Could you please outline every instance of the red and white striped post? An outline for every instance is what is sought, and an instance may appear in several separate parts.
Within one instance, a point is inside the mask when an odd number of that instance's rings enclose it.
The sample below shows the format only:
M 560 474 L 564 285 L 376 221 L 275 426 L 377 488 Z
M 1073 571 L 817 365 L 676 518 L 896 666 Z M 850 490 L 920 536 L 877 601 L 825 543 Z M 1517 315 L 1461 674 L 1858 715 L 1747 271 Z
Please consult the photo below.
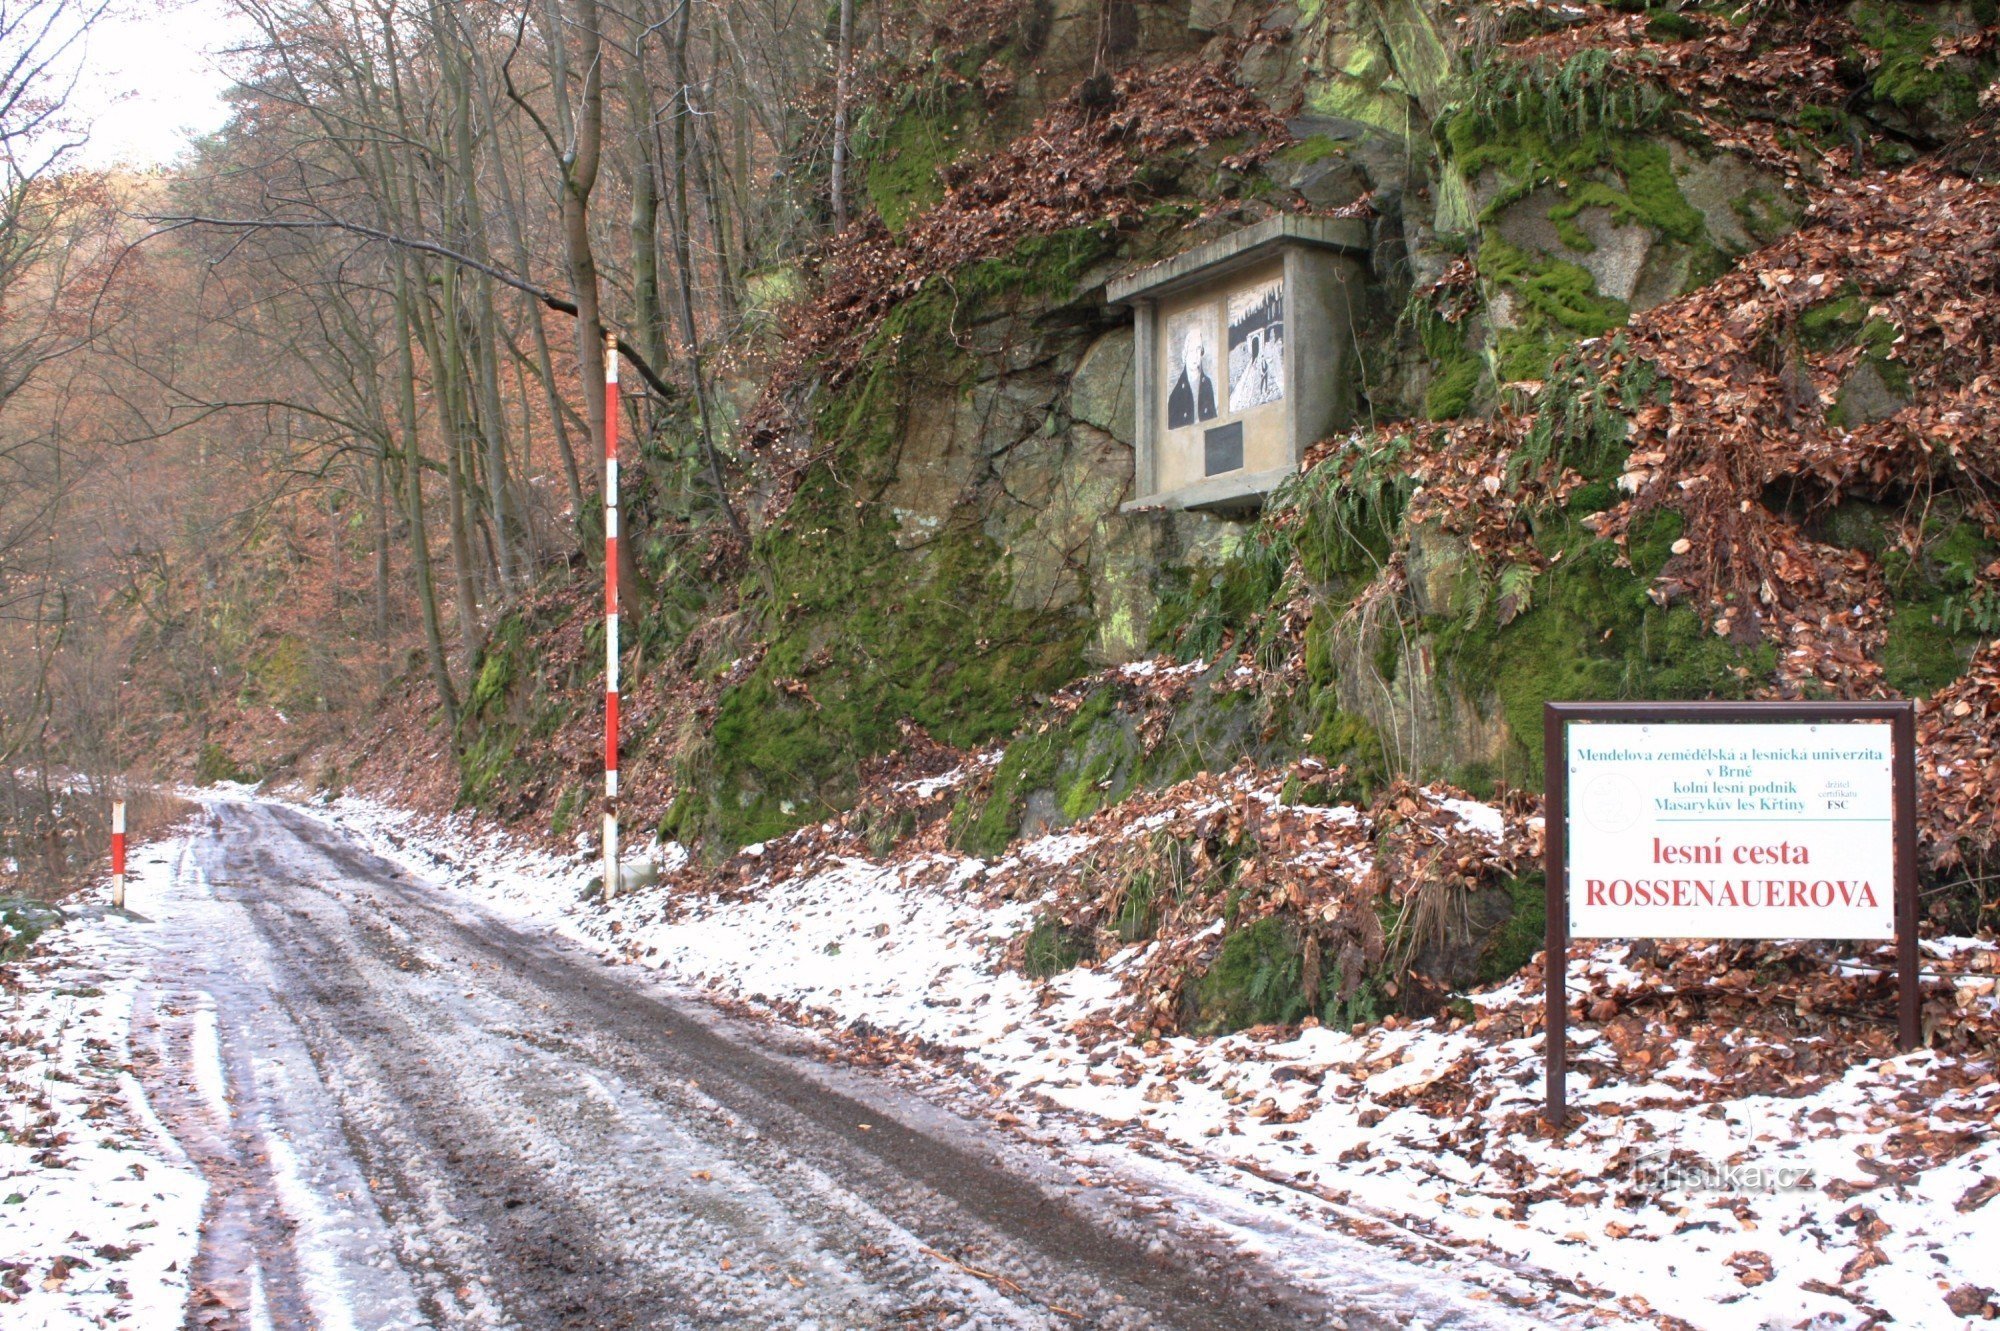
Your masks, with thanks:
M 619 598 L 618 594 L 619 474 L 617 443 L 620 408 L 618 389 L 618 349 L 616 333 L 605 331 L 605 474 L 604 478 L 605 530 L 606 697 L 605 708 L 605 788 L 606 804 L 603 821 L 604 899 L 608 904 L 615 896 L 619 886 L 618 832 L 619 688 Z
M 111 828 L 111 855 L 113 882 L 113 907 L 120 910 L 124 909 L 126 866 L 126 802 L 122 799 L 114 799 L 112 803 Z

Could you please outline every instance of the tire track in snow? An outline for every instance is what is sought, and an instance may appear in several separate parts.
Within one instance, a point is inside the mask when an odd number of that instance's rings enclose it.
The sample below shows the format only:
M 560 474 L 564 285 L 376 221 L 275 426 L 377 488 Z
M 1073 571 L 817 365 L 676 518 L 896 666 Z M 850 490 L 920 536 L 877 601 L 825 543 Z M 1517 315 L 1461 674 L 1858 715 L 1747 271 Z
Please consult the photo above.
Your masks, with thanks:
M 524 1326 L 894 1326 L 1309 1327 L 1336 1323 L 1244 1259 L 1075 1196 L 1053 1166 L 1024 1170 L 1021 1152 L 960 1121 L 940 1129 L 934 1105 L 898 1107 L 886 1086 L 857 1099 L 831 1087 L 828 1074 L 778 1047 L 783 1033 L 726 1020 L 633 983 L 635 977 L 513 929 L 417 883 L 307 815 L 270 805 L 230 804 L 223 838 L 202 847 L 220 892 L 248 914 L 278 976 L 282 1007 L 310 1051 L 426 1311 L 439 1324 L 493 1325 L 454 1291 L 488 1289 L 499 1319 Z

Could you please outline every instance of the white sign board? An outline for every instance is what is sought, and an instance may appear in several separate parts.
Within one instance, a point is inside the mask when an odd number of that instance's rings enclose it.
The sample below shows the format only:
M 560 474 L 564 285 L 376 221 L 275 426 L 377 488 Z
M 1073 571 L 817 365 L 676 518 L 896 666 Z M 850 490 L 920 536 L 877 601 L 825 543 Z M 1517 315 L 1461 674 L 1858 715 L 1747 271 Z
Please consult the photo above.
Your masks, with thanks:
M 1798 938 L 1887 939 L 1895 936 L 1895 831 L 1889 723 L 1868 721 L 1824 723 L 1670 723 L 1572 722 L 1567 727 L 1567 896 L 1572 938 Z

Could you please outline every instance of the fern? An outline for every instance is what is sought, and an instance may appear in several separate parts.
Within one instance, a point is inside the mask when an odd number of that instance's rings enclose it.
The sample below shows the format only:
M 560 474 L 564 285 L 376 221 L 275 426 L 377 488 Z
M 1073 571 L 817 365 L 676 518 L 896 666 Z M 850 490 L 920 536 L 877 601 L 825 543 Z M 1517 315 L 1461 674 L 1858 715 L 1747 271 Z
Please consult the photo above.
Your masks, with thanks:
M 1503 570 L 1498 580 L 1498 588 L 1501 601 L 1508 603 L 1506 617 L 1510 619 L 1526 612 L 1532 608 L 1538 571 L 1529 565 L 1512 564 Z
M 1507 479 L 1510 490 L 1517 488 L 1523 476 L 1542 468 L 1571 469 L 1591 478 L 1605 474 L 1622 454 L 1627 424 L 1613 396 L 1593 364 L 1568 356 L 1554 367 L 1528 434 L 1509 462 Z
M 1967 592 L 1945 596 L 1940 617 L 1944 629 L 1953 634 L 1973 632 L 1985 637 L 2000 636 L 2000 590 L 1990 587 L 1977 587 Z
M 1552 142 L 1576 141 L 1598 133 L 1639 133 L 1657 125 L 1673 108 L 1672 97 L 1655 82 L 1618 63 L 1615 53 L 1605 47 L 1584 48 L 1558 65 L 1544 60 L 1489 61 L 1468 72 L 1470 90 L 1458 113 L 1500 128 L 1538 133 Z

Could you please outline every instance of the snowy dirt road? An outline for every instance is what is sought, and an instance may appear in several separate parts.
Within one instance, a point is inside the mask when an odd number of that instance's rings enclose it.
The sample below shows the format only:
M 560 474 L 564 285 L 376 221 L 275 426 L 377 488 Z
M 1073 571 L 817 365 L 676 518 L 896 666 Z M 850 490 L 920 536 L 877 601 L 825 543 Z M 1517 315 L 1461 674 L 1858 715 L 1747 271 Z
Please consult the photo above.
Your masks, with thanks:
M 875 1076 L 831 1063 L 807 1037 L 733 1018 L 424 885 L 307 814 L 268 803 L 213 804 L 156 910 L 173 915 L 151 983 L 141 989 L 134 1044 L 154 1101 L 211 1186 L 191 1319 L 211 1326 L 857 1327 L 894 1326 L 1295 1327 L 1388 1325 L 1378 1314 L 1325 1304 L 1163 1210 L 1138 1187 L 1079 1187 L 1072 1171 Z

